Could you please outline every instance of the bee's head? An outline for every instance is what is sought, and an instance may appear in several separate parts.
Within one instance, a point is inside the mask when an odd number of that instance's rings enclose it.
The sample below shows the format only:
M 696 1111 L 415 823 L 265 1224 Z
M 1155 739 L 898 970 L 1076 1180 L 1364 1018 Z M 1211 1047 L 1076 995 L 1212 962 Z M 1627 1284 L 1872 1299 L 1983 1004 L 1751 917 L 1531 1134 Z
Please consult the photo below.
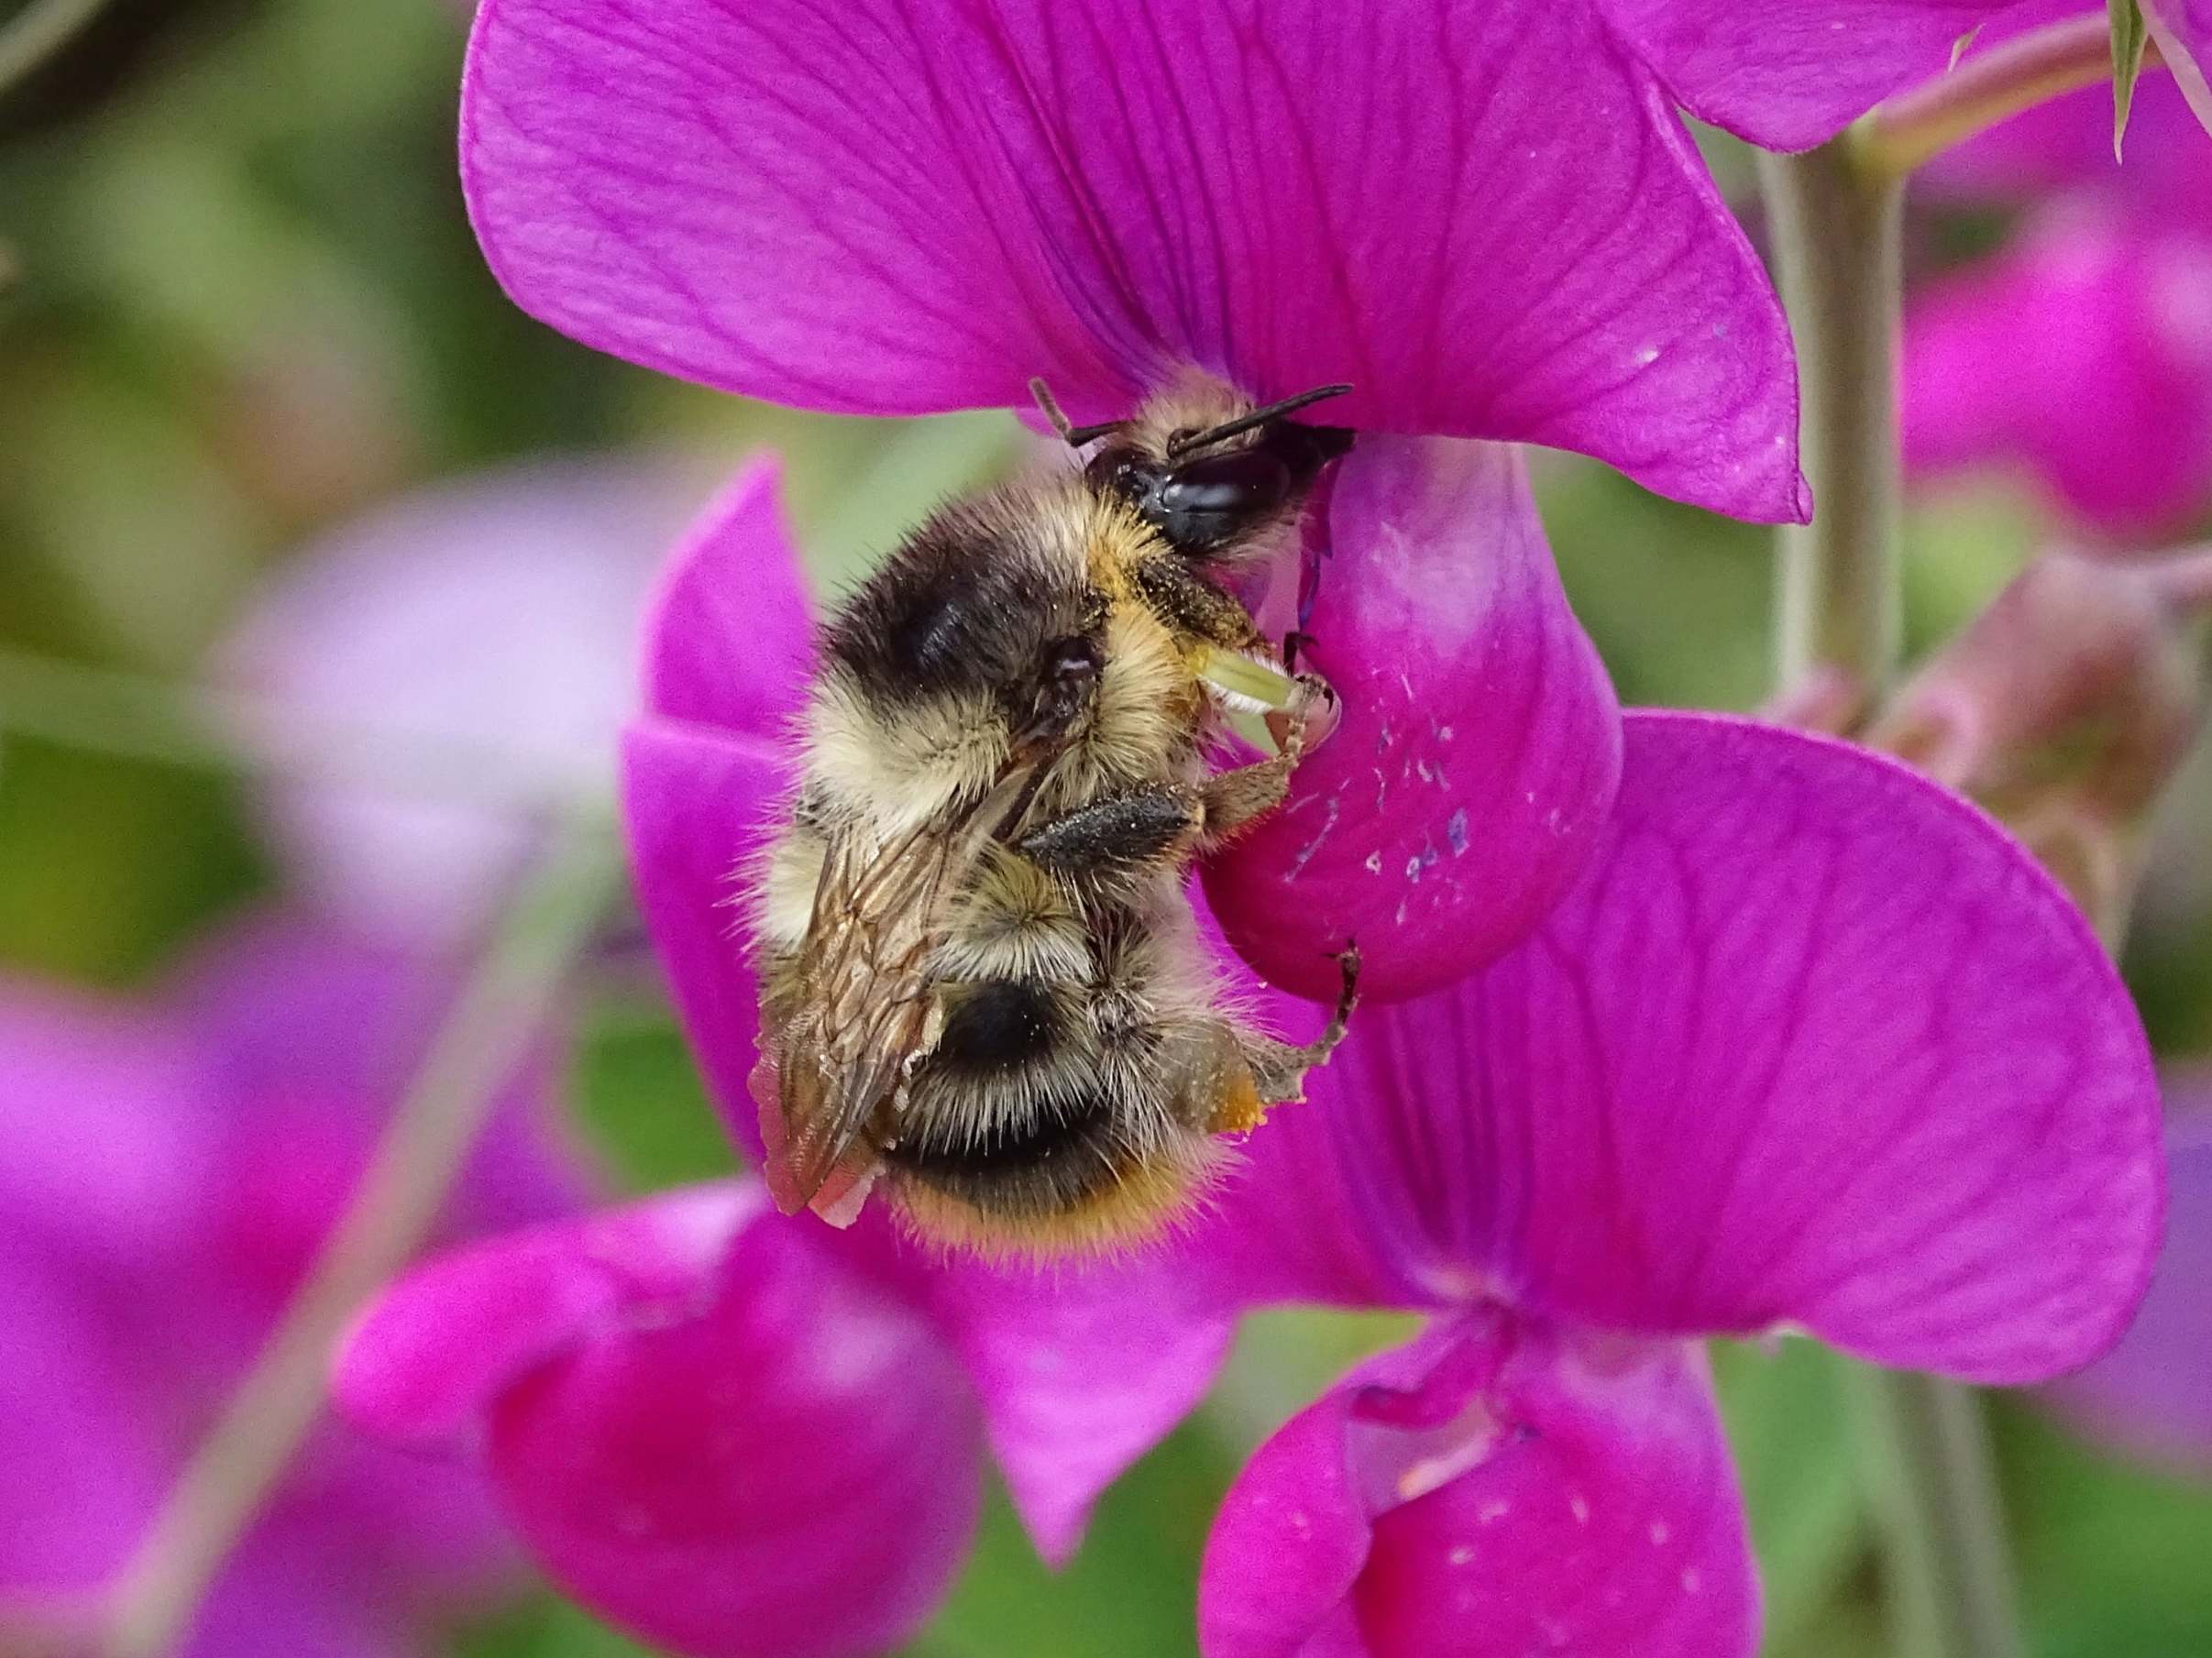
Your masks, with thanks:
M 1093 488 L 1123 500 L 1176 551 L 1195 559 L 1229 554 L 1298 503 L 1326 464 L 1350 450 L 1355 435 L 1348 428 L 1301 424 L 1287 418 L 1295 411 L 1349 391 L 1348 385 L 1326 386 L 1259 409 L 1243 408 L 1203 426 L 1176 416 L 1173 402 L 1150 406 L 1135 420 L 1081 429 L 1054 422 L 1072 446 L 1098 445 L 1084 469 Z M 1033 388 L 1050 416 L 1058 413 L 1040 386 Z

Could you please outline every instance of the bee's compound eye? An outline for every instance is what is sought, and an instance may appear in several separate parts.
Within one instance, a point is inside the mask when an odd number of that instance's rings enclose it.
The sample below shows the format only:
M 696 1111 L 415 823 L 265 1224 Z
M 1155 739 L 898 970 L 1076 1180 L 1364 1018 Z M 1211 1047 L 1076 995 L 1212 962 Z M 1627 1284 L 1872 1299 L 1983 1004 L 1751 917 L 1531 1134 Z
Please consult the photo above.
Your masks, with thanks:
M 1280 506 L 1292 491 L 1290 470 L 1279 457 L 1260 450 L 1246 450 L 1198 459 L 1177 467 L 1164 480 L 1157 495 L 1157 522 L 1171 543 L 1186 551 L 1205 551 L 1234 537 L 1254 520 Z

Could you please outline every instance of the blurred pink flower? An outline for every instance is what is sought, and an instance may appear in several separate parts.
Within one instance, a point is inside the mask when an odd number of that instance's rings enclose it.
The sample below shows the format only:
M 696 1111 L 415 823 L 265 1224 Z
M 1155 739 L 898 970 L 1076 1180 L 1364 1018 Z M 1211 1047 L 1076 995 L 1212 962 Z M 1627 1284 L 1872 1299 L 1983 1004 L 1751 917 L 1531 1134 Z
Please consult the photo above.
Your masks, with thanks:
M 671 460 L 637 457 L 538 462 L 424 489 L 340 528 L 300 554 L 264 588 L 218 662 L 218 675 L 291 721 L 338 741 L 362 737 L 391 754 L 391 777 L 319 777 L 302 755 L 286 753 L 260 796 L 295 885 L 350 927 L 391 942 L 432 945 L 467 939 L 500 902 L 507 882 L 536 842 L 543 809 L 556 792 L 612 794 L 615 734 L 634 708 L 634 647 L 644 596 L 666 547 L 707 489 Z M 248 729 L 243 741 L 266 747 L 277 734 Z
M 437 1007 L 442 985 L 391 958 L 275 916 L 243 923 L 199 956 L 158 1001 L 123 1002 L 17 980 L 0 986 L 0 1222 L 9 1241 L 0 1272 L 0 1594 L 16 1605 L 79 1603 L 101 1592 L 127 1560 L 176 1475 L 279 1315 L 349 1193 Z M 501 1537 L 471 1486 L 334 1428 L 318 1433 L 215 1586 L 186 1651 L 199 1658 L 388 1653 L 405 1650 L 422 1620 L 479 1601 L 503 1580 Z M 538 1067 L 516 1081 L 447 1215 L 443 1237 L 566 1213 L 583 1198 L 580 1177 L 534 1116 L 547 1080 Z
M 2111 541 L 2140 544 L 2184 533 L 2212 511 L 2212 142 L 2184 104 L 2182 77 L 2151 73 L 2137 84 L 2123 162 L 2112 156 L 2112 100 L 2108 87 L 2071 93 L 2019 115 L 1938 159 L 1924 173 L 1925 196 L 1937 204 L 1992 203 L 2026 208 L 2016 232 L 1996 255 L 1918 286 L 1909 299 L 1905 347 L 1905 440 L 1908 466 L 1923 477 L 1998 466 L 2025 471 L 2080 528 Z M 1981 38 L 1992 42 L 2077 8 L 2043 0 L 1994 24 Z
M 2162 1189 L 2155 1079 L 2129 997 L 2063 894 L 1978 812 L 1893 763 L 1833 743 L 1712 716 L 1630 713 L 1624 776 L 1609 835 L 1580 885 L 1514 954 L 1438 996 L 1367 1012 L 1307 1099 L 1260 1131 L 1188 1258 L 1232 1305 L 1295 1301 L 1428 1311 L 1425 1334 L 1355 1371 L 1264 1444 L 1231 1491 L 1207 1552 L 1199 1617 L 1207 1658 L 1512 1653 L 1571 1647 L 1623 1658 L 1732 1658 L 1756 1647 L 1758 1598 L 1730 1459 L 1692 1337 L 1806 1332 L 1866 1358 L 1991 1383 L 2038 1381 L 2088 1361 L 2117 1340 L 2141 1296 L 2159 1235 Z

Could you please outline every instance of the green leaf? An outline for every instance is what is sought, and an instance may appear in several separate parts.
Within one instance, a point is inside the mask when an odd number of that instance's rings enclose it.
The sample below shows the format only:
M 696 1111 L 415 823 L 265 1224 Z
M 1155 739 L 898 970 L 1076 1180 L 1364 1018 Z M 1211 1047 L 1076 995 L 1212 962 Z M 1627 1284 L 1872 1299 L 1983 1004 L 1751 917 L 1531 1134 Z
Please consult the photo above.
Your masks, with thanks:
M 2148 37 L 2139 0 L 2107 0 L 2112 57 L 2115 116 L 2114 143 L 2116 159 L 2120 159 L 2124 135 L 2129 115 L 2134 88 L 2140 74 Z

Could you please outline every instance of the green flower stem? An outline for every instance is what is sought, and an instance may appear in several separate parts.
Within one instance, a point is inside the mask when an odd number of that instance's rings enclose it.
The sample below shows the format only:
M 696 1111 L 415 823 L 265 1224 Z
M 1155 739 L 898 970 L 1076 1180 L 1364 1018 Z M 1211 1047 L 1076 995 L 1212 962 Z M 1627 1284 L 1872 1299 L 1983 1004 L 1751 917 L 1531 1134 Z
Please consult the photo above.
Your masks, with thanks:
M 0 751 L 10 735 L 157 764 L 302 777 L 369 785 L 408 797 L 479 799 L 512 807 L 556 809 L 591 804 L 584 780 L 571 771 L 493 745 L 366 724 L 336 722 L 254 697 L 0 648 Z
M 107 0 L 31 0 L 0 28 L 0 96 L 34 73 L 88 26 L 104 7 Z
M 1814 522 L 1779 531 L 1778 683 L 1785 698 L 1804 686 L 1823 686 L 1842 730 L 1854 724 L 1897 674 L 1901 642 L 1900 469 L 1896 416 L 1902 185 L 1895 175 L 1865 169 L 1851 135 L 1802 156 L 1760 158 L 1781 288 L 1797 338 L 1802 397 L 1802 462 L 1815 495 Z M 1976 1396 L 1961 1386 L 1921 1375 L 1867 1371 L 1860 1380 L 1855 1415 L 1871 1510 L 1880 1534 L 1897 1658 L 2017 1658 L 2023 1650 L 1990 1447 Z
M 102 1658 L 161 1658 L 180 1645 L 208 1587 L 322 1412 L 334 1345 L 358 1308 L 419 1249 L 488 1118 L 501 1084 L 540 1033 L 551 1003 L 623 889 L 621 860 L 609 825 L 596 818 L 569 822 L 517 894 L 473 973 L 454 1001 L 413 1082 L 390 1119 L 372 1162 L 277 1327 L 169 1496 L 120 1580 L 98 1651 Z
M 1862 119 L 1845 137 L 1857 163 L 1867 176 L 1900 181 L 1938 154 L 2010 116 L 2063 93 L 2110 79 L 2112 72 L 2111 29 L 2101 7 L 2096 13 L 2048 25 L 1977 53 L 1953 71 L 1892 99 Z M 2145 48 L 2141 69 L 2163 67 L 2154 41 Z
M 1901 260 L 1901 186 L 1860 170 L 1848 141 L 1839 140 L 1799 156 L 1760 155 L 1761 181 L 1769 208 L 1780 287 L 1795 336 L 1800 372 L 1801 462 L 1815 496 L 1814 522 L 1782 527 L 1778 539 L 1777 684 L 1784 696 L 1813 683 L 1827 684 L 1854 719 L 1895 671 L 1901 651 L 1900 483 L 1897 415 L 1896 363 Z

